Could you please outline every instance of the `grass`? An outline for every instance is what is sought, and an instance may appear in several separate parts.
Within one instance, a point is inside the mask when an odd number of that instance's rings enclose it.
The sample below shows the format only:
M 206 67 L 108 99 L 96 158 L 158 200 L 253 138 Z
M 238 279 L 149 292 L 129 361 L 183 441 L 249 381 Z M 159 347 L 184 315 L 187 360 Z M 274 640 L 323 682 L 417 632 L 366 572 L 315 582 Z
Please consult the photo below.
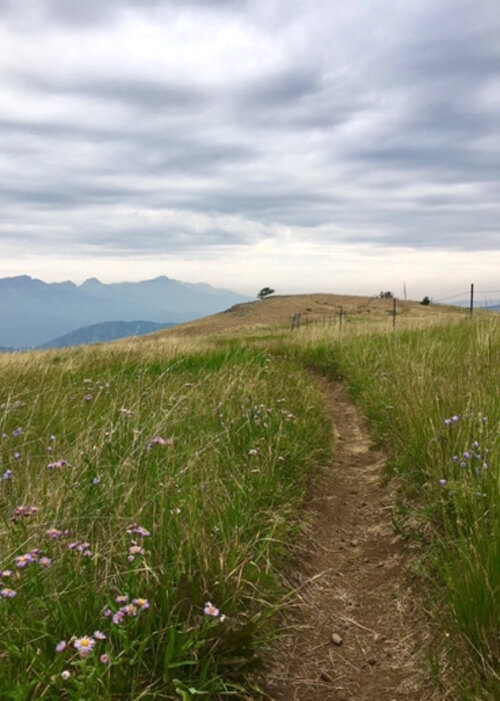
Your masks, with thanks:
M 185 699 L 259 696 L 251 680 L 264 644 L 274 635 L 273 615 L 287 597 L 279 581 L 290 543 L 300 527 L 300 506 L 309 474 L 328 461 L 331 438 L 323 397 L 306 368 L 344 379 L 390 455 L 391 474 L 401 486 L 396 529 L 419 549 L 414 565 L 438 628 L 432 662 L 436 682 L 462 699 L 494 699 L 500 696 L 498 656 L 500 547 L 498 434 L 500 422 L 500 325 L 498 316 L 485 314 L 470 322 L 462 311 L 406 305 L 393 332 L 390 315 L 353 298 L 342 328 L 321 322 L 323 307 L 331 318 L 336 301 L 317 294 L 306 299 L 272 299 L 142 339 L 73 350 L 0 355 L 0 584 L 0 625 L 0 684 L 2 699 Z M 309 310 L 310 324 L 290 334 L 289 317 L 299 304 Z M 77 651 L 83 636 L 92 638 L 90 655 Z M 33 561 L 19 568 L 19 555 Z
M 240 694 L 242 674 L 258 662 L 256 652 L 268 630 L 268 619 L 282 595 L 278 574 L 309 471 L 326 459 L 330 435 L 320 396 L 305 372 L 293 363 L 278 362 L 260 351 L 242 348 L 177 355 L 166 359 L 159 350 L 115 346 L 3 357 L 0 363 L 2 413 L 0 417 L 2 479 L 0 483 L 0 566 L 5 594 L 0 601 L 1 646 L 0 685 L 4 699 L 96 698 L 170 698 Z M 73 645 L 84 635 L 95 640 L 95 650 L 83 658 Z M 112 618 L 123 606 L 120 595 L 139 602 L 124 615 Z M 203 613 L 209 600 L 225 617 Z M 22 568 L 15 563 L 18 556 L 34 560 Z M 61 640 L 67 642 L 66 650 L 55 652 Z M 100 631 L 107 637 L 99 642 L 93 632 Z
M 500 696 L 499 642 L 500 620 L 500 469 L 498 455 L 500 416 L 500 319 L 493 315 L 481 319 L 394 333 L 352 333 L 334 341 L 317 336 L 298 340 L 288 353 L 325 373 L 346 379 L 354 398 L 369 418 L 381 443 L 385 444 L 391 455 L 390 467 L 402 486 L 398 530 L 422 545 L 418 570 L 424 577 L 429 605 L 444 634 L 436 642 L 435 659 L 447 659 L 440 674 L 446 682 L 457 686 L 462 699 L 495 698 Z

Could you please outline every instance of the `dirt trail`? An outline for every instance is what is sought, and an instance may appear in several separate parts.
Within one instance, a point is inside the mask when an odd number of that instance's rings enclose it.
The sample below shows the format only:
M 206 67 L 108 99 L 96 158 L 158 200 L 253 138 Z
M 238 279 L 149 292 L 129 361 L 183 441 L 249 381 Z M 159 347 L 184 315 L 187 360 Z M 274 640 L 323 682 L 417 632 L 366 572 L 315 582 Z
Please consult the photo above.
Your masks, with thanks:
M 408 569 L 409 555 L 392 527 L 391 516 L 392 493 L 381 481 L 385 455 L 373 448 L 368 427 L 341 383 L 324 383 L 335 432 L 335 445 L 331 467 L 316 478 L 310 488 L 306 506 L 308 527 L 295 567 L 289 575 L 289 585 L 298 590 L 289 612 L 287 623 L 293 625 L 293 633 L 273 648 L 267 675 L 267 697 L 276 701 L 398 701 L 403 698 L 423 701 L 434 698 L 433 686 L 423 673 L 418 659 L 430 638 L 425 615 L 412 594 Z M 332 640 L 332 634 L 337 634 L 336 644 Z

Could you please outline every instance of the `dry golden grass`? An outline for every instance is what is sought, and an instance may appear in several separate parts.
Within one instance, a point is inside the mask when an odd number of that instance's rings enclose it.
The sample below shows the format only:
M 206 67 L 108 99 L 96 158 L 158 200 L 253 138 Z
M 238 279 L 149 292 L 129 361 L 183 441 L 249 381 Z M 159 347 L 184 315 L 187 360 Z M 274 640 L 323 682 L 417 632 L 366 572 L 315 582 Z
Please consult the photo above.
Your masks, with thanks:
M 161 340 L 176 343 L 187 337 L 226 336 L 251 335 L 290 329 L 293 316 L 300 312 L 302 326 L 316 324 L 338 323 L 340 310 L 342 307 L 346 323 L 381 322 L 391 323 L 393 308 L 393 300 L 356 296 L 325 294 L 317 294 L 275 296 L 259 301 L 238 304 L 223 312 L 178 325 L 172 328 L 133 340 L 141 342 L 155 340 Z M 417 323 L 463 317 L 467 310 L 454 307 L 435 305 L 424 306 L 414 301 L 397 301 L 398 321 L 412 322 Z

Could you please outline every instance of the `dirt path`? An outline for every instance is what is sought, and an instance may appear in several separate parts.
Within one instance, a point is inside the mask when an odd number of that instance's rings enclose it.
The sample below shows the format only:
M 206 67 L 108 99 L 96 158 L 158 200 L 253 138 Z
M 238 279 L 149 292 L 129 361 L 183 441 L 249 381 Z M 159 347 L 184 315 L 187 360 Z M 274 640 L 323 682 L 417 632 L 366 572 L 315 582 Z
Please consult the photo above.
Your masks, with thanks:
M 317 478 L 311 486 L 307 502 L 307 529 L 294 570 L 289 575 L 289 585 L 298 590 L 289 612 L 287 623 L 293 625 L 293 634 L 278 644 L 272 652 L 267 679 L 268 698 L 277 701 L 398 701 L 402 699 L 426 700 L 439 697 L 433 694 L 433 685 L 425 677 L 417 661 L 429 638 L 425 615 L 412 596 L 408 567 L 409 555 L 392 527 L 391 516 L 392 493 L 381 481 L 384 455 L 373 447 L 368 428 L 341 383 L 324 383 L 335 432 L 335 445 L 331 467 Z

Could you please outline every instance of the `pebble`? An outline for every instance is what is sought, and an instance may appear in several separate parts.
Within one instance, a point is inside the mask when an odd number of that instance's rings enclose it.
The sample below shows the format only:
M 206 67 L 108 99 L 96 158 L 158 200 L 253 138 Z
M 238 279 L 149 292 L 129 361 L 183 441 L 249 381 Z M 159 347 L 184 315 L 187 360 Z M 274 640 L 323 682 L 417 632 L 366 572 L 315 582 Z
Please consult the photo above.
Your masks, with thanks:
M 358 540 L 356 539 L 352 539 L 350 542 L 350 544 L 354 547 L 356 547 L 358 544 Z
M 331 641 L 336 645 L 338 646 L 342 645 L 343 641 L 343 639 L 338 633 L 334 632 L 331 637 Z
M 333 679 L 331 675 L 325 671 L 322 671 L 320 675 L 321 680 L 329 683 L 333 682 Z

